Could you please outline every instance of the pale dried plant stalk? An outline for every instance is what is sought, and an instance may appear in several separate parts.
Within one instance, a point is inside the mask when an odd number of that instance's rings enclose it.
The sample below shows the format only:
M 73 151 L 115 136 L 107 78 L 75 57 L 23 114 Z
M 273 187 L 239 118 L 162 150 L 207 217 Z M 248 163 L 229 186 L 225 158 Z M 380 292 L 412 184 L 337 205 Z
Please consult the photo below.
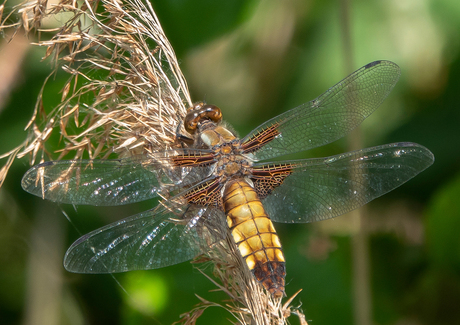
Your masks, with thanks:
M 219 279 L 220 284 L 198 267 L 198 270 L 217 286 L 219 290 L 225 292 L 231 299 L 231 304 L 222 305 L 218 305 L 200 298 L 201 302 L 195 309 L 188 313 L 181 315 L 183 324 L 192 324 L 203 311 L 205 309 L 211 306 L 218 306 L 225 309 L 230 313 L 238 320 L 239 324 L 270 325 L 276 325 L 287 324 L 287 318 L 293 314 L 298 316 L 301 324 L 308 325 L 302 311 L 298 308 L 291 306 L 291 303 L 301 290 L 297 292 L 282 305 L 282 299 L 273 298 L 271 294 L 265 290 L 261 284 L 257 282 L 237 249 L 230 232 L 227 232 L 226 241 L 219 242 L 204 256 L 195 261 L 201 266 L 208 260 L 212 262 L 213 266 L 213 275 Z
M 180 128 L 187 109 L 192 103 L 185 79 L 171 45 L 165 35 L 150 3 L 139 0 L 86 0 L 79 2 L 72 0 L 60 0 L 54 5 L 49 5 L 47 0 L 36 0 L 16 6 L 6 13 L 5 3 L 0 6 L 0 30 L 23 30 L 27 35 L 33 30 L 39 37 L 36 45 L 46 47 L 45 59 L 52 59 L 53 71 L 46 80 L 38 98 L 32 117 L 26 127 L 29 135 L 22 144 L 0 157 L 7 158 L 7 163 L 0 171 L 0 187 L 14 159 L 29 155 L 31 164 L 48 159 L 60 159 L 72 154 L 72 158 L 106 158 L 114 152 L 117 157 L 149 153 L 178 146 L 175 137 Z M 228 232 L 225 242 L 217 244 L 207 255 L 205 260 L 214 263 L 214 273 L 220 284 L 207 275 L 219 289 L 227 293 L 231 301 L 223 305 L 209 302 L 201 298 L 198 307 L 181 317 L 184 324 L 193 324 L 205 309 L 211 306 L 219 306 L 229 311 L 240 324 L 286 324 L 286 318 L 292 311 L 298 315 L 302 324 L 306 324 L 302 312 L 290 308 L 291 297 L 283 306 L 280 299 L 274 299 L 254 278 L 237 250 L 232 237 Z M 62 90 L 62 102 L 49 110 L 44 103 L 44 90 L 51 77 L 64 71 L 69 77 Z M 46 142 L 54 132 L 60 134 L 62 140 L 54 153 L 46 149 Z M 54 21 L 66 21 L 62 26 L 50 27 L 45 26 L 54 17 Z M 48 39 L 43 39 L 48 35 L 53 35 Z
M 43 89 L 39 96 L 31 119 L 26 128 L 29 132 L 27 139 L 19 146 L 3 156 L 22 157 L 30 154 L 32 163 L 44 160 L 45 156 L 54 157 L 46 150 L 45 143 L 54 132 L 59 132 L 63 139 L 58 149 L 59 159 L 74 151 L 76 159 L 87 153 L 88 158 L 107 158 L 113 151 L 120 156 L 145 153 L 173 147 L 179 121 L 185 116 L 186 108 L 192 105 L 189 92 L 172 47 L 166 37 L 150 4 L 135 0 L 123 2 L 115 0 L 103 1 L 86 0 L 82 2 L 61 0 L 55 5 L 47 7 L 47 1 L 38 0 L 15 7 L 1 22 L 2 29 L 23 27 L 25 33 L 35 30 L 41 38 L 52 32 L 51 39 L 38 41 L 37 45 L 46 47 L 45 59 L 51 57 L 54 67 L 53 73 L 61 73 L 60 68 L 70 75 L 62 90 L 62 103 L 50 111 L 44 106 Z M 47 18 L 56 17 L 58 21 L 65 14 L 71 16 L 60 28 L 42 28 Z M 10 23 L 16 16 L 19 21 Z

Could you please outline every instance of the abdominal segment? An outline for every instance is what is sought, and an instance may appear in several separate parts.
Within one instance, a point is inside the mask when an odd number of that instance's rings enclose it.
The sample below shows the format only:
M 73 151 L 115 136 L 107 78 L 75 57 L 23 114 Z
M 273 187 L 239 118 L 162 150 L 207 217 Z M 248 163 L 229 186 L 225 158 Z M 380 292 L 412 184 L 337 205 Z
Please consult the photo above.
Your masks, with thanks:
M 234 240 L 243 258 L 254 275 L 257 280 L 276 298 L 284 296 L 285 274 L 285 261 L 280 242 L 272 223 L 265 211 L 261 202 L 256 192 L 247 182 L 242 179 L 229 181 L 224 191 L 223 198 L 224 209 L 227 216 L 227 222 Z

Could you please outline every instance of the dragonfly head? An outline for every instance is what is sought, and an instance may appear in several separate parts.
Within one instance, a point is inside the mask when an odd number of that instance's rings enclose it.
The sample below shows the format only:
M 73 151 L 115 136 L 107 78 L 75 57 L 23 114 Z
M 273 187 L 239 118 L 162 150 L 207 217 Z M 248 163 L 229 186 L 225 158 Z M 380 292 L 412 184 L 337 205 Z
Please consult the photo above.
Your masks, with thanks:
M 207 121 L 211 121 L 215 123 L 221 122 L 222 118 L 222 114 L 221 110 L 217 106 L 213 105 L 206 104 L 202 102 L 199 102 L 189 109 L 187 114 L 184 120 L 184 124 L 185 130 L 191 134 L 194 134 L 202 122 Z

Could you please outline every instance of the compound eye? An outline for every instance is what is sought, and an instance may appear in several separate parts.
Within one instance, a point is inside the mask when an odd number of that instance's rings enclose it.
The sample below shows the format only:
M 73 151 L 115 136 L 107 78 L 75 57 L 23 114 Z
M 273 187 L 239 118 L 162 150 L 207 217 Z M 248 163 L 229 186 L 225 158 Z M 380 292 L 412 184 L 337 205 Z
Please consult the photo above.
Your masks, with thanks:
M 222 113 L 219 107 L 218 107 L 214 105 L 204 105 L 203 107 L 204 115 L 211 120 L 216 123 L 220 122 L 222 119 Z
M 213 105 L 206 105 L 201 102 L 196 104 L 191 108 L 189 110 L 184 120 L 184 127 L 189 134 L 194 134 L 200 123 L 206 120 L 209 120 L 215 123 L 219 123 L 222 119 L 222 115 L 221 111 L 217 106 Z
M 194 111 L 190 111 L 186 116 L 184 120 L 184 127 L 187 132 L 191 134 L 194 134 L 198 126 L 199 112 Z

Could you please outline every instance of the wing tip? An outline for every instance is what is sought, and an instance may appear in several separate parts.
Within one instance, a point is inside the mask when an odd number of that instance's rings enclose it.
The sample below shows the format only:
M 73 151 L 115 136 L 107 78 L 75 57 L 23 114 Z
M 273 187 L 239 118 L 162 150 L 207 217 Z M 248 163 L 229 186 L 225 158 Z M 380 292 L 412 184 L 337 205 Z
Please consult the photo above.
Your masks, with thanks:
M 383 61 L 381 60 L 376 60 L 378 61 L 374 61 L 365 65 L 364 68 L 364 69 L 368 69 L 373 67 L 381 63 Z
M 417 156 L 422 162 L 423 160 L 423 168 L 418 172 L 421 172 L 429 167 L 434 163 L 435 159 L 434 154 L 426 147 L 414 142 L 396 142 L 398 143 L 393 143 L 394 147 L 398 147 L 401 148 L 401 147 L 413 149 L 411 151 L 413 155 L 415 149 L 415 156 Z M 411 154 L 410 152 L 407 153 Z
M 41 165 L 36 165 L 26 171 L 24 175 L 21 180 L 21 186 L 23 190 L 31 194 L 44 198 L 43 195 L 42 190 L 41 183 L 39 179 L 37 179 L 38 175 L 38 169 Z
M 378 65 L 392 66 L 398 69 L 399 69 L 399 66 L 395 63 L 391 61 L 387 60 L 378 60 L 371 62 L 367 64 L 362 68 L 367 69 L 374 67 Z

